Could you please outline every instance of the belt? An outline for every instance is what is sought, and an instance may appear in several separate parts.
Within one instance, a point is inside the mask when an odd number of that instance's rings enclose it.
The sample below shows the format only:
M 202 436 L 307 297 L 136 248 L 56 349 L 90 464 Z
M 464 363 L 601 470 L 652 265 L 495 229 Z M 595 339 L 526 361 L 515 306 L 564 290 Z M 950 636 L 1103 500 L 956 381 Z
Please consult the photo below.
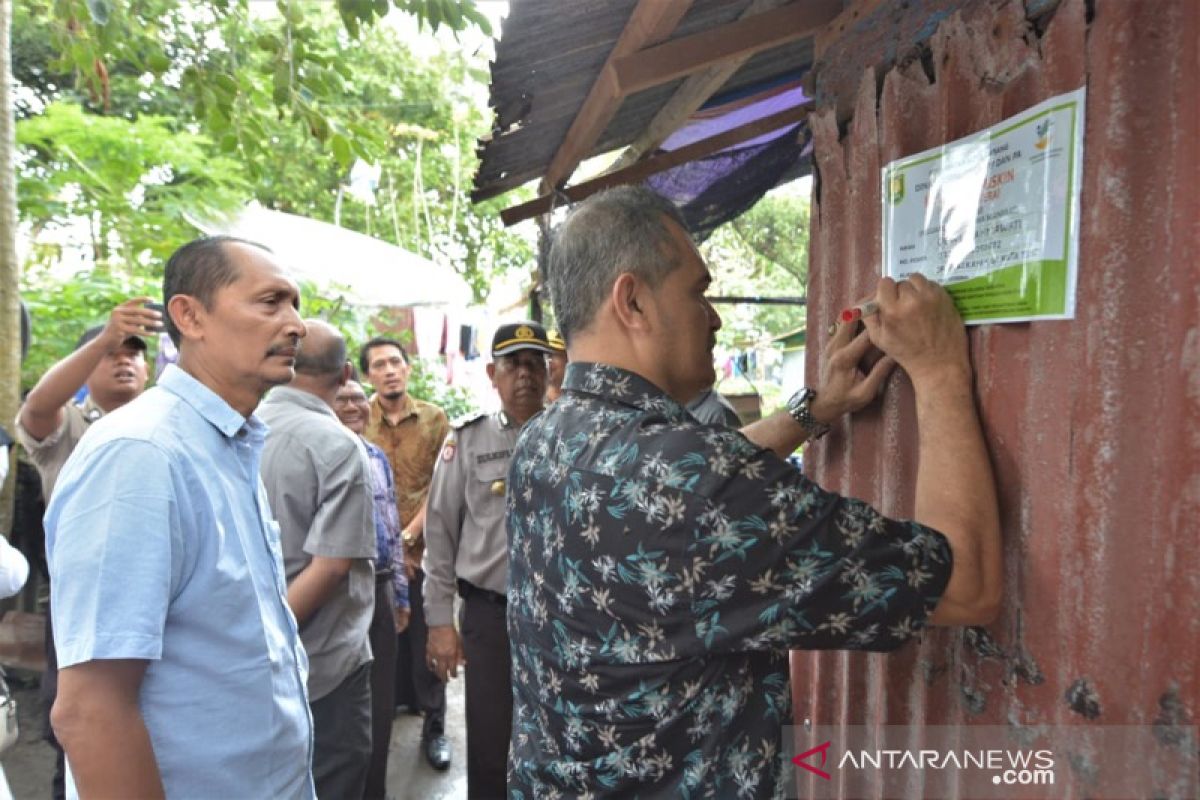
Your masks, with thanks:
M 390 568 L 380 570 L 376 569 L 375 578 L 377 584 L 390 583 L 394 573 L 394 571 Z
M 502 607 L 507 605 L 507 599 L 505 595 L 475 586 L 464 580 L 460 579 L 457 582 L 458 593 L 464 600 L 473 597 L 479 597 Z

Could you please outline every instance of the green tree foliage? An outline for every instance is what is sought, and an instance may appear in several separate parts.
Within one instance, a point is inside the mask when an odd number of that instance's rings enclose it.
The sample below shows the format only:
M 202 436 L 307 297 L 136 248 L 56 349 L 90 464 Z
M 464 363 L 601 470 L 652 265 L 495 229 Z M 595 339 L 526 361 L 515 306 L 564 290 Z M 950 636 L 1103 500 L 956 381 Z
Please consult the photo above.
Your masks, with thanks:
M 280 0 L 274 14 L 252 13 L 247 2 L 156 0 L 122 3 L 93 0 L 29 0 L 17 10 L 14 68 L 23 88 L 20 113 L 29 123 L 63 104 L 80 106 L 88 117 L 116 121 L 136 127 L 146 117 L 160 117 L 151 141 L 164 131 L 189 140 L 207 156 L 176 191 L 173 210 L 196 219 L 225 206 L 228 193 L 272 208 L 326 220 L 382 238 L 458 269 L 482 301 L 495 273 L 531 266 L 531 246 L 502 227 L 496 213 L 501 200 L 472 208 L 465 195 L 476 164 L 472 143 L 490 124 L 478 102 L 486 75 L 481 56 L 456 53 L 416 57 L 393 25 L 371 24 L 390 7 L 386 0 L 341 0 L 336 4 Z M 97 250 L 109 255 L 110 231 L 130 233 L 147 226 L 125 218 L 143 212 L 135 203 L 120 206 L 121 192 L 109 192 L 101 209 L 55 191 L 70 187 L 96 207 L 104 190 L 88 173 L 120 172 L 123 182 L 159 187 L 162 168 L 151 167 L 139 177 L 137 167 L 154 161 L 143 153 L 130 161 L 125 151 L 144 140 L 131 131 L 124 146 L 110 151 L 127 163 L 98 170 L 96 162 L 77 158 L 76 143 L 57 140 L 65 128 L 43 123 L 37 149 L 26 153 L 31 196 L 25 221 L 39 226 L 52 214 L 94 213 Z M 458 30 L 488 24 L 468 0 L 396 0 L 391 6 L 415 14 L 429 28 Z M 345 190 L 351 166 L 359 161 L 379 166 L 379 180 L 370 206 L 351 198 Z M 120 255 L 157 256 L 133 243 L 120 243 Z M 185 238 L 164 229 L 157 241 L 166 249 Z M 228 189 L 181 196 L 188 186 Z M 241 186 L 226 180 L 231 163 Z M 215 172 L 204 176 L 199 170 L 210 162 Z
M 479 408 L 470 392 L 462 386 L 448 386 L 445 381 L 427 361 L 415 357 L 412 362 L 412 369 L 409 380 L 408 390 L 413 397 L 433 403 L 441 407 L 452 421 L 476 412 Z
M 807 291 L 809 228 L 809 199 L 779 192 L 767 195 L 746 213 L 717 229 L 701 248 L 714 275 L 715 282 L 709 293 L 715 295 L 774 297 L 804 297 Z M 755 304 L 719 305 L 724 324 L 718 339 L 726 346 L 742 345 L 781 335 L 802 326 L 805 321 L 805 306 Z
M 18 187 L 20 216 L 37 233 L 44 228 L 73 221 L 86 221 L 90 230 L 94 258 L 100 266 L 134 267 L 161 263 L 175 246 L 195 235 L 184 215 L 209 216 L 227 212 L 239 205 L 248 189 L 235 160 L 211 153 L 211 143 L 205 136 L 175 130 L 167 117 L 144 115 L 134 120 L 86 113 L 76 104 L 56 100 L 40 114 L 18 122 L 16 138 L 24 156 Z

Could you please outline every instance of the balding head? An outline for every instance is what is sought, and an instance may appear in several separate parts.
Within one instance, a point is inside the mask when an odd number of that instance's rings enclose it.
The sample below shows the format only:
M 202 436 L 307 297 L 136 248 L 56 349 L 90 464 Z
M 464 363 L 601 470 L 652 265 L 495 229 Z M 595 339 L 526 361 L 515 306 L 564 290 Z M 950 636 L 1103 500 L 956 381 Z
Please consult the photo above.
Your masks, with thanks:
M 338 330 L 323 320 L 311 319 L 303 321 L 307 332 L 295 361 L 295 370 L 302 383 L 315 383 L 325 387 L 335 388 L 343 383 L 346 377 L 345 370 L 347 363 L 347 349 L 345 339 Z

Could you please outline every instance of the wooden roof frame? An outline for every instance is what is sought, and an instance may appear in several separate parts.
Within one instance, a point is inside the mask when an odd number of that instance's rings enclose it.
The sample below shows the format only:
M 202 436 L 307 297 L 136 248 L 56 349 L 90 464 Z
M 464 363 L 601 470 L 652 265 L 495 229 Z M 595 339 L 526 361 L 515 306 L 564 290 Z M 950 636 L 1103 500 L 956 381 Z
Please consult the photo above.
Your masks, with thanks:
M 731 68 L 732 72 L 754 54 L 808 36 L 839 16 L 842 0 L 803 0 L 755 14 L 746 14 L 734 22 L 661 44 L 684 17 L 693 0 L 640 0 L 602 68 L 539 184 L 539 198 L 505 209 L 501 214 L 506 226 L 553 208 L 555 194 L 595 145 L 627 95 L 709 68 L 717 69 L 680 88 L 690 93 L 685 102 L 674 104 L 672 114 L 676 128 L 721 85 L 715 78 Z M 576 202 L 602 188 L 629 182 L 716 151 L 697 147 L 752 128 L 753 123 L 678 150 L 693 154 L 681 161 L 658 156 L 647 160 L 657 167 L 646 172 L 628 164 L 565 191 L 565 196 Z M 728 142 L 723 148 L 783 126 L 779 124 Z M 675 128 L 661 134 L 664 140 Z M 700 97 L 701 88 L 709 93 Z
M 610 172 L 566 188 L 555 194 L 547 194 L 503 210 L 500 217 L 507 227 L 526 219 L 552 211 L 557 198 L 562 197 L 571 202 L 577 202 L 601 190 L 641 180 L 648 176 L 696 159 L 804 120 L 812 109 L 811 103 L 787 109 L 669 152 L 657 155 L 620 170 Z
M 619 91 L 614 64 L 625 56 L 666 39 L 674 30 L 692 4 L 693 0 L 639 0 L 618 40 L 614 46 L 557 151 L 548 166 L 539 187 L 541 193 L 550 192 L 569 177 L 603 133 L 605 128 L 620 107 L 625 95 Z

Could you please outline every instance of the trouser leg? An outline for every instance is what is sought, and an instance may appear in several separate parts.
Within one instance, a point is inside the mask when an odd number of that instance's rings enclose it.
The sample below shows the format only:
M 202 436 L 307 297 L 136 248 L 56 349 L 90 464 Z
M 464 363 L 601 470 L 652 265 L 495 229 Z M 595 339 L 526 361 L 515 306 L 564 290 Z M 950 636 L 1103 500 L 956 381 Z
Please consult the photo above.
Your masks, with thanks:
M 321 800 L 342 800 L 362 797 L 371 753 L 371 727 L 370 662 L 356 669 L 332 692 L 311 703 L 314 730 L 313 775 L 317 798 Z
M 472 800 L 488 800 L 505 797 L 508 751 L 512 725 L 512 689 L 510 651 L 507 633 L 504 607 L 477 594 L 468 595 L 463 605 L 461 631 L 466 662 L 465 679 L 467 739 L 467 769 L 468 797 Z
M 423 590 L 424 572 L 419 570 L 409 584 L 410 603 L 412 608 L 409 628 L 411 632 L 410 641 L 412 653 L 411 667 L 417 707 L 424 715 L 422 739 L 444 734 L 445 727 L 446 687 L 426 665 L 426 650 L 427 628 L 423 604 Z
M 375 611 L 369 633 L 374 658 L 370 674 L 371 700 L 371 728 L 372 740 L 370 760 L 363 797 L 370 800 L 386 797 L 386 780 L 388 759 L 394 715 L 394 681 L 397 638 L 395 632 L 394 607 L 390 580 L 376 584 Z

